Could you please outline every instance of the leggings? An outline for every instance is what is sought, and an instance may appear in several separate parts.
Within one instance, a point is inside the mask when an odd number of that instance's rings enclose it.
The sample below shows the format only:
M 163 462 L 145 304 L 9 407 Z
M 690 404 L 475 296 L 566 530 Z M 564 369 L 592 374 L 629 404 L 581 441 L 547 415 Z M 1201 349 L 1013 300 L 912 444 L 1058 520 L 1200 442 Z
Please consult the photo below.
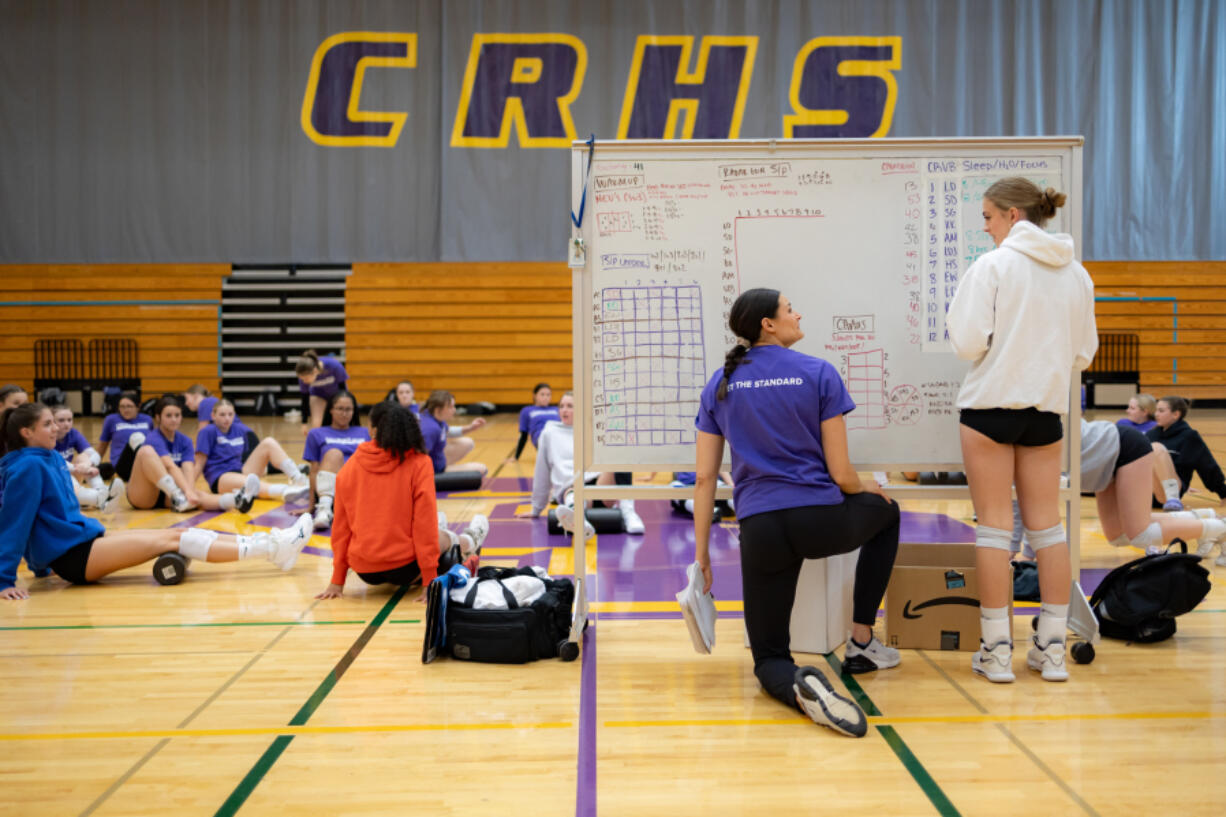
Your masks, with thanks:
M 798 708 L 792 686 L 797 668 L 790 652 L 790 620 L 798 579 L 804 558 L 826 558 L 860 549 L 853 590 L 853 621 L 873 626 L 891 574 L 899 542 L 900 514 L 898 506 L 878 495 L 865 492 L 846 496 L 841 504 L 808 506 L 767 512 L 745 518 L 739 523 L 745 623 L 753 655 L 755 675 L 767 692 L 787 705 Z

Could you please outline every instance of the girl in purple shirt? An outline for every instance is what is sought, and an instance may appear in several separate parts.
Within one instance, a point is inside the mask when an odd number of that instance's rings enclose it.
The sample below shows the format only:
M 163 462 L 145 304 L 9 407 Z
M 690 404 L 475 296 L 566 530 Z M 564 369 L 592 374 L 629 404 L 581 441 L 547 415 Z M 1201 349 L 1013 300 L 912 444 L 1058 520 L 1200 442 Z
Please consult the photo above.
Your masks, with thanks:
M 56 431 L 55 451 L 65 459 L 73 476 L 73 487 L 77 500 L 82 506 L 109 512 L 114 510 L 123 489 L 122 481 L 111 491 L 101 477 L 97 467 L 101 462 L 100 456 L 81 433 L 73 427 L 73 413 L 71 407 L 60 405 L 51 408 Z
M 371 439 L 369 431 L 358 423 L 356 398 L 347 391 L 339 391 L 328 401 L 326 413 L 331 419 L 331 425 L 313 429 L 308 433 L 304 449 L 304 460 L 310 464 L 310 479 L 315 510 L 313 518 L 315 529 L 325 529 L 331 526 L 337 473 L 361 443 Z
M 319 355 L 313 350 L 306 350 L 298 360 L 295 369 L 303 400 L 302 411 L 303 417 L 308 419 L 303 428 L 304 437 L 311 428 L 323 426 L 327 401 L 337 392 L 345 389 L 347 381 L 347 374 L 342 364 L 333 357 Z
M 844 415 L 856 408 L 833 365 L 789 349 L 804 336 L 790 302 L 774 289 L 752 289 L 741 294 L 732 306 L 729 325 L 739 340 L 702 392 L 697 423 L 697 455 L 694 512 L 696 558 L 704 577 L 704 591 L 710 591 L 713 576 L 709 548 L 715 493 L 725 440 L 731 445 L 734 500 L 740 524 L 740 547 L 745 620 L 758 680 L 771 695 L 840 733 L 860 737 L 867 732 L 866 716 L 852 700 L 835 692 L 829 681 L 814 667 L 796 667 L 789 650 L 792 606 L 802 561 L 860 550 L 854 588 L 853 628 L 843 666 L 845 672 L 864 672 L 896 666 L 900 655 L 875 639 L 872 628 L 889 579 L 898 546 L 900 511 L 876 483 L 862 483 L 850 460 Z
M 101 457 L 109 455 L 110 463 L 122 479 L 128 479 L 127 462 L 121 469 L 120 460 L 133 434 L 139 433 L 147 437 L 153 426 L 152 418 L 139 412 L 139 396 L 134 392 L 124 392 L 119 399 L 116 412 L 104 418 L 99 444 L 96 448 Z
M 154 427 L 138 450 L 127 488 L 128 502 L 136 509 L 167 507 L 179 512 L 200 508 L 204 510 L 226 510 L 237 508 L 244 513 L 250 510 L 258 485 L 258 478 L 250 485 L 241 486 L 220 496 L 197 489 L 196 478 L 198 474 L 191 440 L 179 431 L 182 421 L 182 408 L 175 397 L 169 395 L 159 399 L 153 410 Z
M 546 423 L 551 421 L 560 420 L 558 409 L 551 406 L 552 392 L 549 384 L 542 382 L 535 386 L 533 394 L 533 403 L 521 410 L 519 417 L 519 426 L 520 436 L 515 453 L 508 461 L 518 460 L 528 440 L 536 447 L 541 433 Z
M 427 448 L 427 452 L 432 458 L 436 473 L 447 471 L 475 471 L 483 475 L 489 470 L 484 464 L 476 462 L 462 463 L 458 462 L 474 450 L 475 444 L 472 439 L 460 435 L 483 427 L 486 421 L 479 416 L 463 427 L 452 427 L 447 424 L 456 414 L 455 398 L 449 391 L 437 390 L 431 393 L 422 407 L 420 415 L 420 426 Z
M 207 494 L 203 489 L 199 493 L 204 496 L 242 489 L 245 495 L 252 491 L 260 498 L 280 498 L 288 504 L 301 499 L 309 493 L 309 482 L 296 461 L 289 457 L 279 443 L 273 437 L 266 437 L 257 444 L 253 450 L 247 451 L 247 428 L 236 421 L 233 403 L 224 398 L 219 398 L 213 409 L 211 424 L 198 432 L 195 453 L 196 472 L 202 474 L 207 485 Z M 279 469 L 290 478 L 289 484 L 274 484 L 259 480 L 259 475 L 264 474 L 270 464 Z

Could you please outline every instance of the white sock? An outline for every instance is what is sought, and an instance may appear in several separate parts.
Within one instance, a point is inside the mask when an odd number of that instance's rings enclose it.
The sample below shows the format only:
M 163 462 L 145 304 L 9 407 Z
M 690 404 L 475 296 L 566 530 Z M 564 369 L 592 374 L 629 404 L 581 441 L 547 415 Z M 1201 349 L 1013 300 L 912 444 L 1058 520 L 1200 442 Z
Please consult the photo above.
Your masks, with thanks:
M 1008 607 L 991 608 L 981 607 L 981 638 L 985 645 L 990 648 L 1002 642 L 1012 643 Z
M 236 508 L 236 492 L 230 492 L 219 496 L 219 505 L 222 510 L 228 510 Z
M 1179 499 L 1179 492 L 1181 484 L 1179 479 L 1168 479 L 1160 481 L 1167 500 L 1175 499 Z
M 291 457 L 286 457 L 277 467 L 288 476 L 295 477 L 301 473 L 299 466 Z
M 1056 604 L 1042 603 L 1038 623 L 1036 637 L 1038 645 L 1044 647 L 1053 642 L 1064 642 L 1066 638 L 1067 623 L 1069 604 Z
M 239 560 L 266 557 L 271 553 L 271 541 L 269 536 L 265 533 L 245 536 L 241 535 L 236 536 L 238 555 Z
M 291 486 L 279 484 L 268 485 L 267 491 L 269 495 L 269 498 L 279 498 L 284 496 L 284 495 Z
M 1226 522 L 1215 518 L 1207 518 L 1201 520 L 1202 528 L 1200 539 L 1218 539 L 1226 534 Z
M 99 495 L 96 489 L 92 488 L 87 488 L 74 481 L 74 493 L 79 503 L 83 507 L 96 507 L 98 503 Z
M 158 488 L 169 496 L 173 497 L 181 492 L 171 476 L 168 474 L 157 480 L 156 485 Z
M 106 484 L 102 479 L 100 475 L 95 475 L 89 479 L 88 483 L 89 487 L 97 491 L 106 492 L 108 489 Z
M 472 554 L 476 549 L 476 545 L 471 536 L 465 533 L 458 536 L 458 540 L 461 547 L 461 552 L 462 558 L 466 558 Z

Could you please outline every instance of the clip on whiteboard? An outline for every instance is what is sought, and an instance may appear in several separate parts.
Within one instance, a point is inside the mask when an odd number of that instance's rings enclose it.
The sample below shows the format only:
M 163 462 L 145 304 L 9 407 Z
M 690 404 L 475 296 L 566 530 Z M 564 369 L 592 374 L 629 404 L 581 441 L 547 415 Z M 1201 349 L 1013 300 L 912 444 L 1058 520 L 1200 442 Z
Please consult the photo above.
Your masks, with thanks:
M 585 261 L 586 252 L 585 243 L 581 237 L 574 237 L 570 243 L 570 249 L 568 255 L 568 265 L 573 268 L 580 268 L 585 266 L 586 260 Z

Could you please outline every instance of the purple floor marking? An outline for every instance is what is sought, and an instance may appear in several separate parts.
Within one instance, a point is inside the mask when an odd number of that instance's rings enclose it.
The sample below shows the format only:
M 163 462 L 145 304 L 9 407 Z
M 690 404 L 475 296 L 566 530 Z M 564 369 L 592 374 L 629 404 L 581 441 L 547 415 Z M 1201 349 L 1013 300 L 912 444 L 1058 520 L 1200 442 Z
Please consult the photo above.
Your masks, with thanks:
M 293 525 L 305 510 L 305 506 L 298 508 L 291 506 L 281 505 L 272 510 L 250 520 L 250 524 L 267 527 L 288 527 Z
M 316 547 L 308 545 L 303 547 L 303 552 L 330 559 L 334 556 L 333 552 L 329 549 Z
M 1083 591 L 1088 595 L 1093 593 L 1112 568 L 1083 568 L 1080 572 L 1080 583 Z
M 173 528 L 188 528 L 196 526 L 219 516 L 225 512 L 221 511 L 204 511 L 185 520 L 176 523 L 171 526 Z
M 576 817 L 597 817 L 597 758 L 596 745 L 597 737 L 596 722 L 597 696 L 596 673 L 596 626 L 594 621 L 589 623 L 582 637 L 581 695 L 580 704 L 579 733 L 576 797 Z

